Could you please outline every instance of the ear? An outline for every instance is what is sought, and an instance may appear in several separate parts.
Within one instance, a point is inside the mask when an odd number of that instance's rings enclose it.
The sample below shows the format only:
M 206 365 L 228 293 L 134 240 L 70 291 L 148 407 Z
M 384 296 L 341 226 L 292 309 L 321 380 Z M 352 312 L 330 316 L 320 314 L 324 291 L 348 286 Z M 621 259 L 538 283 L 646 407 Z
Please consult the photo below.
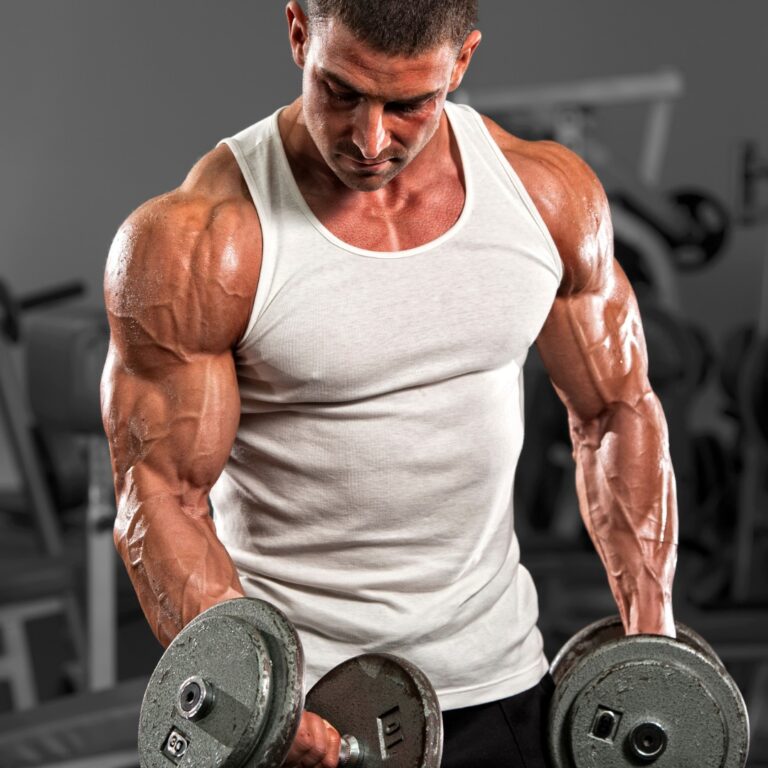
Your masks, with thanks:
M 455 62 L 448 91 L 451 92 L 458 88 L 469 65 L 471 59 L 475 51 L 481 42 L 482 36 L 479 30 L 472 30 L 465 40 Z
M 289 34 L 289 42 L 291 46 L 293 59 L 299 68 L 304 69 L 309 41 L 309 27 L 308 20 L 303 10 L 297 0 L 290 0 L 286 7 L 286 16 L 288 24 Z

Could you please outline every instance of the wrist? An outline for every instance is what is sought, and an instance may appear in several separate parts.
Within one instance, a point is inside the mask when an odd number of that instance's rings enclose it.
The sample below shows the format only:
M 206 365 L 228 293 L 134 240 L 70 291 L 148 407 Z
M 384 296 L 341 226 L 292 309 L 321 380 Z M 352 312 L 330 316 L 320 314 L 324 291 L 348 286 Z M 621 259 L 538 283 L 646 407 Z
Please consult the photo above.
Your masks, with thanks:
M 676 638 L 676 632 L 671 600 L 664 596 L 652 596 L 644 595 L 630 602 L 627 608 L 626 615 L 622 615 L 623 624 L 627 635 L 638 634 L 644 634 L 663 635 Z

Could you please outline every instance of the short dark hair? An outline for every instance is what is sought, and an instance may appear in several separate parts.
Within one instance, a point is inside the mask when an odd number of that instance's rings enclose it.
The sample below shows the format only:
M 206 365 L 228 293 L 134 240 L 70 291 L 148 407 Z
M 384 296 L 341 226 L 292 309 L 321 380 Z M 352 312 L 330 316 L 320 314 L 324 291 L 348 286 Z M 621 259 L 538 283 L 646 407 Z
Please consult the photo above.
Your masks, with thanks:
M 425 52 L 448 42 L 452 43 L 458 53 L 468 34 L 477 23 L 478 9 L 478 0 L 308 0 L 308 16 L 311 34 L 313 23 L 334 17 L 344 23 L 356 37 L 378 51 L 392 55 L 413 55 Z

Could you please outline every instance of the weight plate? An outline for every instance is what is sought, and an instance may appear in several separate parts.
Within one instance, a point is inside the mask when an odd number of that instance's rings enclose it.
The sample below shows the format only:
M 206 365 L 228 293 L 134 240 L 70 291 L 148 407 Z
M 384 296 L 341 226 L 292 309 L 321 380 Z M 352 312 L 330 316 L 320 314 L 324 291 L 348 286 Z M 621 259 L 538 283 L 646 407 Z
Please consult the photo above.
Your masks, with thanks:
M 616 615 L 599 620 L 589 625 L 578 632 L 562 647 L 551 664 L 550 671 L 556 684 L 560 682 L 575 664 L 593 650 L 610 641 L 627 637 L 620 617 Z M 724 676 L 728 674 L 713 648 L 697 633 L 686 625 L 676 621 L 676 628 L 677 640 L 684 643 L 706 655 L 721 671 Z
M 299 639 L 292 625 L 274 606 L 259 600 L 243 598 L 217 604 L 198 616 L 183 629 L 166 650 L 151 677 L 143 701 L 139 726 L 139 754 L 142 768 L 160 768 L 214 766 L 221 768 L 279 768 L 294 738 L 303 706 L 303 655 Z
M 266 645 L 255 629 L 237 618 L 203 615 L 189 624 L 166 650 L 151 677 L 143 699 L 139 723 L 139 754 L 142 768 L 168 768 L 172 766 L 240 766 L 250 753 L 264 728 L 272 684 L 272 665 Z
M 689 236 L 681 243 L 672 245 L 677 249 L 672 253 L 676 268 L 683 270 L 694 270 L 712 262 L 722 251 L 727 241 L 730 231 L 730 216 L 726 208 L 718 199 L 707 193 L 696 190 L 685 190 L 675 191 L 671 196 L 672 201 L 679 211 L 684 213 L 690 222 Z
M 435 692 L 426 676 L 417 667 L 405 660 L 389 654 L 366 654 L 344 662 L 325 675 L 307 694 L 306 709 L 320 715 L 344 735 L 354 736 L 360 744 L 363 758 L 361 765 L 365 768 L 439 768 L 442 756 L 443 737 L 441 712 Z
M 717 703 L 696 676 L 683 667 L 651 661 L 638 661 L 634 663 L 616 663 L 601 676 L 589 682 L 573 701 L 570 712 L 567 737 L 569 750 L 575 765 L 588 765 L 592 768 L 614 768 L 625 763 L 629 765 L 656 756 L 653 761 L 656 768 L 701 768 L 703 754 L 707 766 L 722 766 L 727 741 L 724 723 Z M 653 728 L 657 731 L 637 739 L 637 730 Z M 610 732 L 605 730 L 605 718 L 613 716 Z
M 647 635 L 625 637 L 618 616 L 591 624 L 565 645 L 554 661 L 552 671 L 557 683 L 551 709 L 550 726 L 550 746 L 556 768 L 574 768 L 652 764 L 658 768 L 700 768 L 704 754 L 708 768 L 740 768 L 745 764 L 749 740 L 748 717 L 741 694 L 712 649 L 690 628 L 678 624 L 678 641 L 666 637 Z

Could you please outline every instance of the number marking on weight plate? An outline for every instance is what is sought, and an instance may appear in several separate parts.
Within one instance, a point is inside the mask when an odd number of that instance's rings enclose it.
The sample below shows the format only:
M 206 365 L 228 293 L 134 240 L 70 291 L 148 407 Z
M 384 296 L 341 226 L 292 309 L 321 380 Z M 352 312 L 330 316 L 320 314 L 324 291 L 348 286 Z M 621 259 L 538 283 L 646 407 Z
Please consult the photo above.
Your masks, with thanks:
M 189 741 L 175 726 L 169 733 L 161 752 L 175 763 L 178 764 L 186 753 L 189 746 Z
M 400 710 L 398 705 L 377 717 L 377 723 L 381 753 L 382 759 L 387 759 L 392 756 L 393 751 L 404 742 L 404 737 L 402 732 Z

